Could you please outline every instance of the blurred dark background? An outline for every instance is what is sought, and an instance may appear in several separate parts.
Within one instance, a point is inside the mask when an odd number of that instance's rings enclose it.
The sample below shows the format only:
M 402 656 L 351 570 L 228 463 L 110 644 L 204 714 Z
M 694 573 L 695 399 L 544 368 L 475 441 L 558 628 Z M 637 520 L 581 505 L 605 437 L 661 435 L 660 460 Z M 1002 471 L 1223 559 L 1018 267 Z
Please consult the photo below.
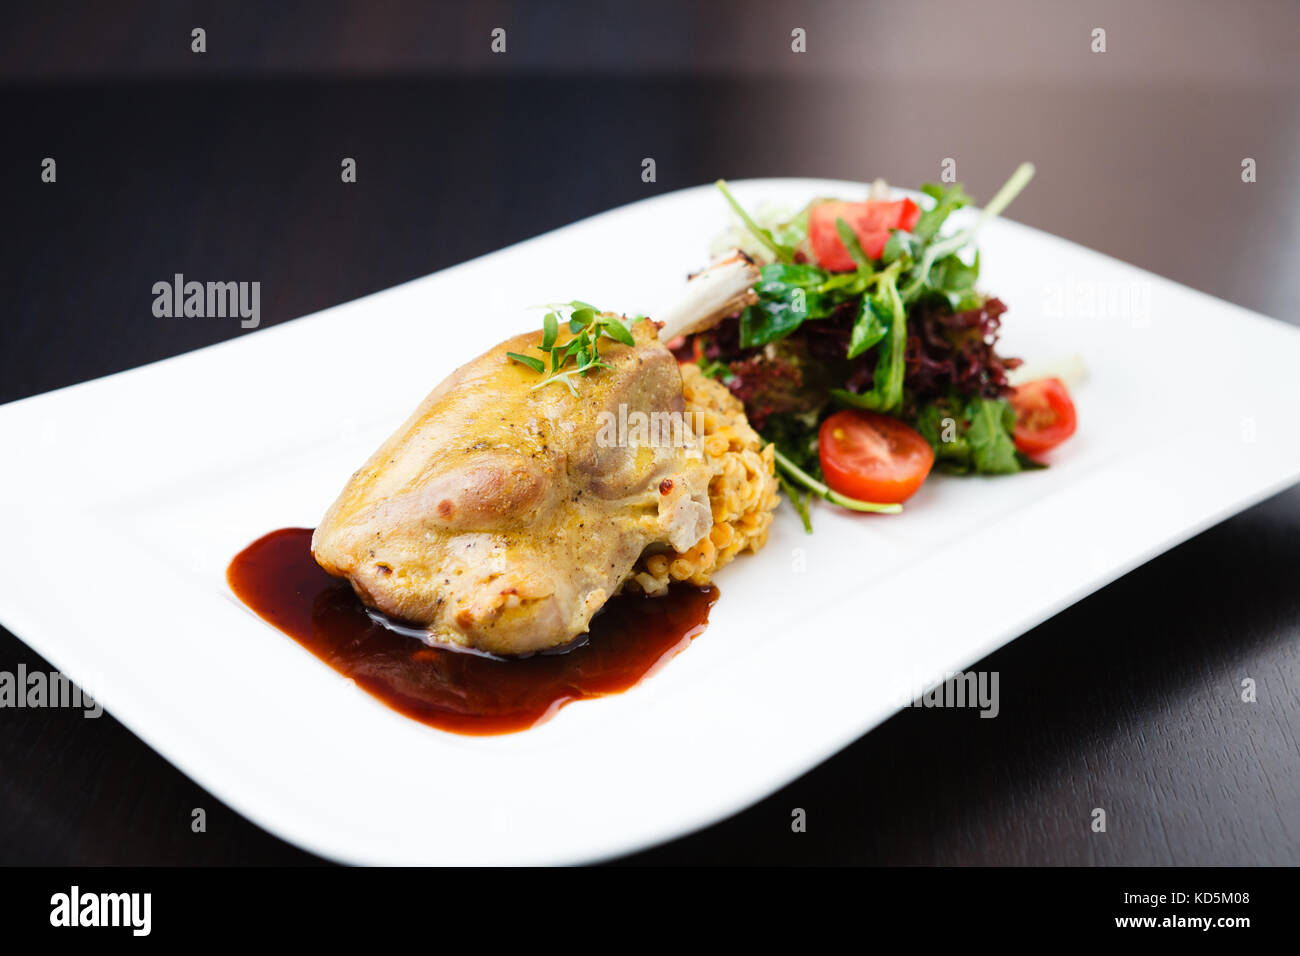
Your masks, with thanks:
M 158 320 L 151 315 L 152 283 L 173 273 L 261 280 L 264 327 L 387 287 L 624 203 L 724 176 L 821 176 L 912 184 L 934 178 L 948 156 L 973 194 L 986 197 L 1023 158 L 1035 161 L 1039 175 L 1011 216 L 1281 320 L 1300 323 L 1300 190 L 1300 5 L 1285 2 L 1003 3 L 199 3 L 7 4 L 0 40 L 0 195 L 8 222 L 0 235 L 0 401 L 14 400 L 244 334 L 235 322 Z M 1300 493 L 1293 489 L 1209 531 L 1058 616 L 978 665 L 1002 673 L 1003 715 L 991 722 L 964 711 L 907 710 L 777 795 L 709 830 L 632 858 L 634 862 L 1091 863 L 1294 863 L 1300 861 L 1300 590 Z M 88 722 L 72 711 L 0 710 L 0 863 L 279 863 L 311 859 L 227 811 L 108 717 Z M 0 669 L 45 666 L 17 639 L 0 630 Z M 1088 832 L 1093 806 L 1111 808 L 1109 833 Z M 209 807 L 208 834 L 190 833 L 190 808 Z M 1239 703 L 1239 680 L 1259 680 L 1259 704 Z M 358 183 L 339 184 L 341 157 L 357 158 Z M 809 832 L 789 833 L 790 808 L 808 810 Z M 42 158 L 57 160 L 57 183 L 40 182 Z M 657 182 L 641 182 L 641 158 L 656 158 Z M 506 53 L 490 52 L 493 28 L 506 29 Z M 207 53 L 190 52 L 193 28 L 205 29 Z M 1257 182 L 1241 182 L 1244 157 L 1257 161 Z M 791 52 L 793 29 L 806 30 L 807 53 Z M 1105 30 L 1106 52 L 1091 51 L 1096 28 Z M 4 449 L 10 467 L 26 450 Z

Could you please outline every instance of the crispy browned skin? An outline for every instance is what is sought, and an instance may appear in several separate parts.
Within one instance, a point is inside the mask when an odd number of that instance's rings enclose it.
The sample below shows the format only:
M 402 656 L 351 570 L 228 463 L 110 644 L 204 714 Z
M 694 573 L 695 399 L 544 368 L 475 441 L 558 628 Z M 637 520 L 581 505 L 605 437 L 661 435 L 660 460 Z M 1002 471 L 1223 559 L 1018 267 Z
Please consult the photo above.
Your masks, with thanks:
M 633 325 L 635 347 L 602 341 L 602 357 L 614 367 L 577 379 L 577 397 L 559 383 L 537 390 L 538 374 L 506 358 L 506 351 L 535 354 L 541 332 L 515 336 L 462 367 L 435 388 L 403 426 L 358 470 L 315 530 L 312 554 L 326 571 L 348 579 L 364 602 L 396 618 L 426 626 L 434 640 L 502 655 L 527 653 L 564 644 L 585 631 L 593 614 L 618 590 L 640 554 L 652 544 L 686 550 L 709 531 L 708 472 L 697 453 L 666 441 L 634 447 L 603 446 L 597 439 L 603 412 L 683 412 L 682 381 L 675 362 L 648 321 Z

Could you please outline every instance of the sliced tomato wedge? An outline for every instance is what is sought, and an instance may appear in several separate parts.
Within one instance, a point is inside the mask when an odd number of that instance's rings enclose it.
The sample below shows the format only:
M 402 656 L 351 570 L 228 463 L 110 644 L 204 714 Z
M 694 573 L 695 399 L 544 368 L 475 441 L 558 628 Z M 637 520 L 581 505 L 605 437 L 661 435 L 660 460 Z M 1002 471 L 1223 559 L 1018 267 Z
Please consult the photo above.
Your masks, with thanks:
M 823 422 L 819 431 L 819 456 L 826 482 L 836 492 L 862 500 L 883 503 L 901 503 L 915 493 L 930 472 L 934 459 L 932 448 L 919 433 L 904 423 L 884 414 L 854 409 L 835 412 Z
M 853 229 L 865 254 L 872 259 L 879 259 L 893 229 L 911 230 L 916 225 L 921 213 L 919 208 L 910 198 L 895 201 L 871 200 L 860 202 L 826 201 L 814 205 L 809 214 L 809 240 L 819 265 L 829 271 L 848 271 L 857 267 L 839 236 L 836 225 L 837 219 L 843 218 Z
M 1077 417 L 1074 404 L 1064 384 L 1057 378 L 1045 378 L 1017 386 L 1009 398 L 1016 415 L 1014 442 L 1018 449 L 1026 455 L 1039 455 L 1056 447 L 1074 434 L 1077 426 Z

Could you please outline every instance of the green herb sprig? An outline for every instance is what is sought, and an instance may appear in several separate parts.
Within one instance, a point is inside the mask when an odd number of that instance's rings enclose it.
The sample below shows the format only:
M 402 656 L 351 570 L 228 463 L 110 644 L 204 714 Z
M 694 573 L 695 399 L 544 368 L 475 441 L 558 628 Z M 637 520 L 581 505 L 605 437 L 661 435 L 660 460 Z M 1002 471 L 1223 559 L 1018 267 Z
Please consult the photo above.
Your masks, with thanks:
M 542 307 L 548 309 L 543 320 L 543 339 L 538 348 L 546 358 L 511 352 L 506 353 L 508 358 L 525 366 L 545 377 L 532 387 L 534 391 L 556 383 L 564 384 L 576 396 L 575 377 L 584 377 L 593 370 L 611 368 L 600 356 L 599 346 L 602 339 L 609 339 L 628 346 L 636 344 L 631 330 L 621 317 L 601 312 L 595 307 L 578 299 L 567 303 L 549 304 Z M 557 344 L 561 321 L 566 322 L 573 337 L 563 345 Z

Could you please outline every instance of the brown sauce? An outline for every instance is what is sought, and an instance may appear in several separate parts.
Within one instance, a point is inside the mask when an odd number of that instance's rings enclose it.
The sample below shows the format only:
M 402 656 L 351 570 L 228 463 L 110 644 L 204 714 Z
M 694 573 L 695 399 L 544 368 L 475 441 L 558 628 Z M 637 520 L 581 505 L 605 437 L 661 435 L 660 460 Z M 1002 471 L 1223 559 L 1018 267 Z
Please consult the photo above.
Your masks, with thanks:
M 247 606 L 356 684 L 404 715 L 443 730 L 472 735 L 500 734 L 524 730 L 547 720 L 568 702 L 622 692 L 656 671 L 703 631 L 718 590 L 675 585 L 669 595 L 655 599 L 631 595 L 616 595 L 593 620 L 587 642 L 563 652 L 506 660 L 430 646 L 373 621 L 347 582 L 327 575 L 310 556 L 311 529 L 280 529 L 255 541 L 233 559 L 226 574 L 231 588 Z

